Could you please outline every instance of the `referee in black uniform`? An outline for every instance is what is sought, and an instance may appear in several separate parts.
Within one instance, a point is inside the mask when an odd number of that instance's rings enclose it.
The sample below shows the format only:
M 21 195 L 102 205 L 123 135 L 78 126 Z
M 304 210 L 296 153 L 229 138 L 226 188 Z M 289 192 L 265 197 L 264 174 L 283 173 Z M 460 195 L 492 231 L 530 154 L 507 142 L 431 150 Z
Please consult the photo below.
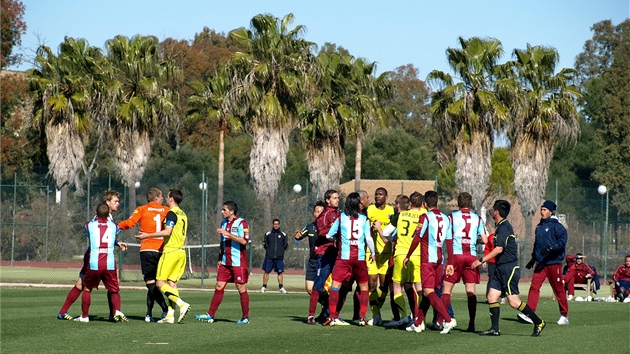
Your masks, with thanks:
M 506 219 L 510 211 L 511 206 L 509 202 L 505 200 L 496 200 L 492 210 L 492 215 L 496 225 L 495 236 L 495 248 L 487 255 L 480 258 L 471 265 L 473 269 L 490 259 L 495 258 L 496 264 L 496 269 L 494 273 L 489 275 L 489 285 L 490 289 L 487 296 L 491 318 L 492 326 L 489 330 L 479 333 L 481 335 L 496 336 L 500 336 L 499 325 L 500 308 L 498 301 L 502 291 L 506 294 L 509 303 L 511 307 L 517 309 L 528 316 L 534 323 L 534 328 L 532 336 L 538 337 L 546 325 L 525 302 L 520 301 L 518 285 L 520 277 L 520 270 L 518 264 L 518 248 L 512 226 Z

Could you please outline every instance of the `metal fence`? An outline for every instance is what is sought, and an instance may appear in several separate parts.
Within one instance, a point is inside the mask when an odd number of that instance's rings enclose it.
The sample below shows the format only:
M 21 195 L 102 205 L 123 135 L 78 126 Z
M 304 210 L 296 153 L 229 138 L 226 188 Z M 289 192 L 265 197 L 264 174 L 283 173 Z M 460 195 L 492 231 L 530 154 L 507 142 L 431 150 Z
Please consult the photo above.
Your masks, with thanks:
M 81 192 L 71 191 L 67 211 L 63 212 L 57 200 L 58 194 L 52 183 L 42 175 L 38 183 L 24 184 L 16 174 L 13 181 L 4 181 L 0 188 L 0 246 L 3 271 L 0 275 L 2 282 L 28 282 L 73 284 L 87 244 L 82 225 L 91 217 L 105 190 L 112 189 L 122 192 L 121 209 L 113 216 L 116 221 L 126 219 L 131 213 L 128 207 L 128 189 L 111 176 L 91 177 Z M 546 197 L 557 202 L 559 219 L 567 228 L 569 235 L 567 253 L 581 252 L 587 256 L 587 263 L 596 267 L 602 279 L 610 279 L 615 268 L 622 263 L 626 254 L 630 253 L 630 221 L 622 219 L 605 195 L 598 194 L 596 182 L 585 181 L 576 186 L 560 186 L 552 181 Z M 181 207 L 188 214 L 189 226 L 187 239 L 189 259 L 185 285 L 206 288 L 214 285 L 219 238 L 216 232 L 218 216 L 216 193 L 216 183 L 203 172 L 196 176 L 189 174 L 177 180 L 153 180 L 141 181 L 137 193 L 137 206 L 146 203 L 145 193 L 151 187 L 159 187 L 165 192 L 173 186 L 183 190 L 184 198 Z M 312 220 L 312 207 L 318 196 L 312 195 L 308 180 L 294 181 L 281 188 L 271 206 L 272 216 L 281 220 L 281 227 L 289 236 L 289 247 L 285 256 L 286 273 L 285 286 L 294 290 L 303 288 L 303 273 L 308 255 L 308 243 L 293 240 L 293 234 Z M 240 216 L 247 220 L 250 226 L 251 243 L 249 251 L 250 267 L 254 274 L 262 274 L 260 267 L 264 259 L 263 236 L 272 226 L 271 220 L 263 220 L 263 208 L 256 199 L 251 183 L 240 183 L 235 187 L 227 181 L 223 199 L 238 202 Z M 526 223 L 514 198 L 498 195 L 513 202 L 514 208 L 508 219 L 514 227 L 521 247 L 521 260 L 527 262 L 533 243 L 533 232 L 540 217 L 537 212 L 530 220 L 530 235 L 526 231 Z M 118 252 L 120 275 L 123 282 L 142 284 L 137 248 L 131 247 L 127 253 Z M 455 208 L 454 199 L 444 197 L 440 207 L 446 213 Z M 134 243 L 135 229 L 121 232 L 121 240 Z M 22 267 L 32 269 L 19 275 L 7 270 Z M 70 276 L 58 276 L 59 269 L 71 270 Z M 290 186 L 297 183 L 304 188 L 296 194 Z M 495 198 L 488 198 L 485 207 L 489 210 Z M 372 194 L 377 186 L 361 186 Z M 390 197 L 403 192 L 408 195 L 411 191 L 390 191 Z M 523 269 L 522 278 L 531 277 L 531 272 Z M 548 288 L 544 296 L 552 297 Z M 488 229 L 493 230 L 492 222 L 488 222 Z M 260 282 L 255 276 L 253 282 Z

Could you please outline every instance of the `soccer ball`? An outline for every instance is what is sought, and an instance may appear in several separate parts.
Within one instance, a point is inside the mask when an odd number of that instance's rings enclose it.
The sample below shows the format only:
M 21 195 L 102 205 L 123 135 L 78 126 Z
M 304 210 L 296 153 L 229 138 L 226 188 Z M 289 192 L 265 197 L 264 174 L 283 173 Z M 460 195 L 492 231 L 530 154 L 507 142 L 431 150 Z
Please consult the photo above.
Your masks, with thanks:
M 582 302 L 586 300 L 585 299 L 579 296 L 577 298 L 576 296 L 574 300 L 578 302 Z
M 300 193 L 302 189 L 301 185 L 299 184 L 295 184 L 293 187 L 293 191 L 296 193 Z

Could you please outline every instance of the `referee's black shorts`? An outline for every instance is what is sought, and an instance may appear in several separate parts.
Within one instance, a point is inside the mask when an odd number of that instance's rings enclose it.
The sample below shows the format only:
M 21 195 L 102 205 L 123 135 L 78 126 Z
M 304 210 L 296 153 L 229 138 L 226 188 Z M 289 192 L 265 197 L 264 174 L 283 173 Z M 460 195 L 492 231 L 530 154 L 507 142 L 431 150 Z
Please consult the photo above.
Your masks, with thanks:
M 506 294 L 507 296 L 512 295 L 519 295 L 519 290 L 518 285 L 520 278 L 520 267 L 517 265 L 512 265 L 509 264 L 505 265 L 501 265 L 497 266 L 494 273 L 490 276 L 489 283 L 489 287 L 500 291 Z
M 306 275 L 305 280 L 310 281 L 315 281 L 316 275 L 317 277 L 317 271 L 318 263 L 316 258 L 309 258 L 306 269 Z
M 146 250 L 148 251 L 141 251 L 140 254 L 141 269 L 143 276 L 145 282 L 153 280 L 156 280 L 158 265 L 162 253 L 157 251 L 152 251 Z

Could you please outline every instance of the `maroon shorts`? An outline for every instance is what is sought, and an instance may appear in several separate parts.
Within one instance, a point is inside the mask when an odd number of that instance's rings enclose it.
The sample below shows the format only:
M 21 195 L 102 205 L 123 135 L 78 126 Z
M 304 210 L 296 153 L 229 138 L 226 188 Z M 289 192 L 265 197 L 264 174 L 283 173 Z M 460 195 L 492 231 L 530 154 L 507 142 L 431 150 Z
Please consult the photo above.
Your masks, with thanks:
M 451 283 L 458 283 L 462 278 L 465 284 L 473 283 L 475 284 L 479 284 L 480 280 L 479 268 L 471 269 L 472 263 L 478 259 L 474 256 L 470 255 L 454 255 L 452 264 L 454 269 L 454 273 L 452 275 L 444 277 L 444 281 Z
M 427 288 L 434 289 L 440 286 L 442 274 L 442 264 L 432 263 L 427 262 L 425 263 L 421 263 L 421 281 L 423 289 Z
M 365 260 L 343 260 L 337 259 L 337 260 L 333 269 L 332 276 L 333 281 L 337 282 L 342 283 L 349 280 L 354 277 L 358 284 L 364 284 L 368 282 L 368 272 L 367 265 Z
M 247 284 L 249 276 L 249 272 L 248 267 L 236 266 L 230 266 L 220 265 L 218 270 L 217 277 L 217 281 L 221 282 L 225 282 L 239 284 Z
M 115 293 L 119 292 L 119 282 L 117 277 L 116 270 L 90 270 L 88 269 L 84 277 L 84 286 L 89 289 L 98 289 L 99 282 L 102 281 L 105 288 L 111 292 Z

